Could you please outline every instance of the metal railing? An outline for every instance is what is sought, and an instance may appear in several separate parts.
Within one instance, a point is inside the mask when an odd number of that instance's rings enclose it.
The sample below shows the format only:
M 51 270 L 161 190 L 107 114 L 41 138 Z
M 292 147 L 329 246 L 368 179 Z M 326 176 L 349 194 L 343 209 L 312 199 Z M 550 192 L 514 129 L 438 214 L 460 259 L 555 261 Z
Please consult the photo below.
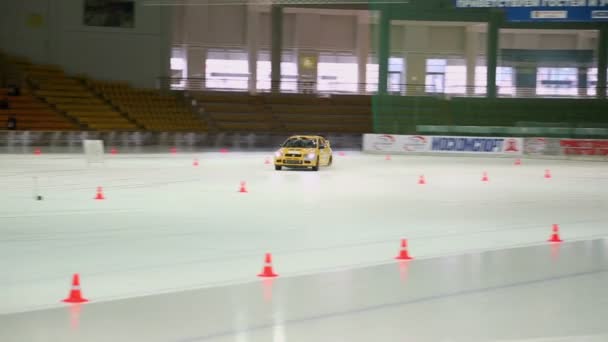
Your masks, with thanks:
M 378 95 L 378 83 L 356 83 L 283 80 L 279 83 L 265 80 L 258 80 L 255 85 L 255 93 L 268 93 L 273 92 L 289 94 L 306 94 L 325 95 L 338 94 L 361 95 Z M 224 92 L 253 92 L 247 80 L 226 78 L 222 79 L 215 78 L 211 79 L 201 78 L 178 78 L 160 77 L 158 81 L 158 87 L 163 90 L 215 91 Z M 486 86 L 447 85 L 438 87 L 430 85 L 409 83 L 407 84 L 389 84 L 387 88 L 387 94 L 406 96 L 429 96 L 449 98 L 454 97 L 486 97 Z M 597 98 L 597 87 L 574 88 L 570 87 L 538 88 L 529 88 L 502 86 L 497 86 L 497 97 L 506 98 Z

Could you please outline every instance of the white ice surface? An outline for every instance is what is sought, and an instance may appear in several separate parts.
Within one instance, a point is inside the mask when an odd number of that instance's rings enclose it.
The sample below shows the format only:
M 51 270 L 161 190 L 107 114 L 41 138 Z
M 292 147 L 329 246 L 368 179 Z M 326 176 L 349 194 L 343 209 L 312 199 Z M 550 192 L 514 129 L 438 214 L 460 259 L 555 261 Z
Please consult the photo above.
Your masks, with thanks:
M 531 342 L 543 338 L 545 342 L 605 342 L 608 338 L 608 327 L 605 322 L 608 312 L 605 289 L 608 285 L 608 240 L 600 239 L 557 244 L 547 244 L 417 260 L 306 275 L 147 296 L 4 315 L 0 315 L 0 342 L 130 342 L 135 341 L 158 342 L 336 342 L 403 341 L 430 342 Z
M 82 155 L 0 155 L 0 314 L 57 306 L 67 294 L 72 273 L 80 272 L 84 294 L 94 301 L 100 301 L 254 280 L 262 265 L 264 251 L 273 252 L 276 272 L 287 276 L 390 262 L 398 250 L 400 237 L 408 237 L 411 253 L 420 258 L 470 251 L 542 243 L 549 237 L 551 224 L 560 223 L 563 238 L 570 241 L 606 236 L 608 232 L 608 163 L 524 159 L 521 167 L 509 159 L 446 157 L 394 157 L 388 162 L 384 157 L 347 152 L 345 157 L 336 155 L 334 166 L 318 171 L 277 171 L 263 162 L 268 153 L 135 154 L 108 156 L 105 165 L 87 167 Z M 33 200 L 33 178 L 37 176 L 43 201 Z M 96 186 L 103 186 L 107 200 L 93 201 Z M 237 193 L 240 181 L 247 181 L 249 194 Z M 483 170 L 491 178 L 488 184 L 480 182 Z M 427 185 L 417 185 L 420 174 L 426 175 Z M 543 179 L 545 169 L 551 169 L 553 179 Z M 198 169 L 191 166 L 194 156 L 201 160 Z

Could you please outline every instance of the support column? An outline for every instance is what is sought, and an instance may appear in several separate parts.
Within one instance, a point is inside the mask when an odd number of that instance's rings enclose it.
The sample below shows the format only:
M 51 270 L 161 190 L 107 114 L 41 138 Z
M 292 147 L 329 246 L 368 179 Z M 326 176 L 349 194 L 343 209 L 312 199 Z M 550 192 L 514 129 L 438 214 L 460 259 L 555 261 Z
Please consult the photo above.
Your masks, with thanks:
M 407 64 L 407 76 L 406 95 L 413 96 L 424 95 L 425 91 L 426 71 L 426 64 L 427 56 L 423 54 L 419 53 L 409 53 L 406 58 Z
M 399 88 L 399 94 L 403 96 L 403 95 L 407 95 L 407 87 L 409 74 L 408 67 L 409 69 L 408 60 L 408 56 L 407 52 L 402 51 L 401 55 L 404 61 L 401 72 L 402 72 L 402 75 Z
M 466 61 L 466 94 L 470 96 L 474 95 L 476 91 L 475 86 L 475 72 L 477 62 L 478 50 L 478 40 L 479 36 L 478 33 L 473 26 L 470 25 L 466 27 L 465 57 Z
M 427 75 L 426 65 L 428 56 L 424 52 L 428 46 L 426 42 L 430 41 L 431 38 L 429 26 L 423 25 L 405 25 L 405 43 L 408 51 L 405 59 L 406 63 L 407 76 L 405 81 L 406 85 L 406 95 L 413 96 L 424 95 L 426 91 L 426 73 Z
M 172 54 L 173 38 L 173 34 L 171 29 L 175 23 L 174 20 L 174 15 L 181 15 L 181 13 L 176 13 L 176 8 L 163 8 L 160 12 L 160 23 L 161 31 L 159 43 L 160 49 L 159 54 L 152 58 L 158 58 L 158 74 L 153 76 L 170 77 L 171 75 L 171 66 L 170 62 Z M 157 88 L 161 88 L 163 82 L 158 79 L 151 79 L 145 84 L 137 84 L 140 86 L 152 87 L 156 84 Z M 50 22 L 51 30 L 49 30 L 49 44 L 52 43 L 52 33 L 51 33 L 54 23 Z M 166 82 L 166 89 L 170 89 L 170 82 Z M 51 8 L 49 17 L 53 15 L 52 8 Z M 49 6 L 54 8 L 55 6 L 51 6 L 51 2 L 48 2 Z
M 205 84 L 206 64 L 206 49 L 202 48 L 188 48 L 187 53 L 187 76 L 188 80 L 187 89 L 200 90 L 204 89 Z
M 588 68 L 586 67 L 580 67 L 577 69 L 578 73 L 578 86 L 577 84 L 578 91 L 578 95 L 581 97 L 586 97 L 587 95 L 588 81 Z
M 537 67 L 535 63 L 519 63 L 515 68 L 515 89 L 517 97 L 529 97 L 535 95 L 535 91 L 537 84 Z
M 363 11 L 357 17 L 356 47 L 357 62 L 358 64 L 358 76 L 357 80 L 358 84 L 358 92 L 363 95 L 366 91 L 367 73 L 367 63 L 370 50 L 370 35 L 369 16 L 367 12 Z
M 273 93 L 279 93 L 281 88 L 281 70 L 282 48 L 283 20 L 283 7 L 276 5 L 274 5 L 271 10 L 271 88 Z
M 577 88 L 579 97 L 586 97 L 588 92 L 588 75 L 589 65 L 586 63 L 577 68 Z M 587 42 L 590 40 L 589 33 L 586 31 L 579 31 L 576 35 L 576 50 L 589 50 L 589 46 Z
M 304 51 L 298 50 L 297 54 L 298 64 L 298 91 L 302 93 L 311 94 L 317 92 L 317 84 L 318 62 L 318 51 Z
M 316 93 L 318 89 L 317 79 L 318 71 L 318 65 L 319 53 L 317 49 L 320 43 L 321 37 L 324 33 L 321 30 L 321 13 L 312 10 L 309 12 L 304 12 L 296 13 L 295 22 L 294 43 L 297 48 L 296 56 L 298 63 L 298 69 L 297 86 L 298 92 L 308 94 Z
M 597 67 L 598 71 L 597 86 L 597 97 L 600 99 L 606 99 L 607 70 L 608 66 L 608 26 L 603 25 L 599 31 L 598 44 L 598 56 Z
M 390 53 L 390 19 L 387 10 L 382 10 L 380 15 L 379 26 L 379 42 L 378 65 L 379 63 L 378 92 L 380 94 L 387 94 L 388 69 L 388 65 Z
M 488 98 L 494 98 L 497 96 L 496 77 L 497 62 L 499 45 L 499 28 L 500 14 L 495 12 L 491 12 L 489 22 L 488 20 L 487 37 L 487 49 L 486 54 L 487 62 L 487 76 L 486 74 L 487 86 L 486 93 Z
M 250 94 L 257 94 L 257 66 L 259 45 L 258 40 L 259 15 L 260 15 L 258 11 L 256 11 L 255 6 L 248 6 L 247 11 L 247 39 L 248 61 L 248 69 L 249 73 L 248 84 L 248 90 Z

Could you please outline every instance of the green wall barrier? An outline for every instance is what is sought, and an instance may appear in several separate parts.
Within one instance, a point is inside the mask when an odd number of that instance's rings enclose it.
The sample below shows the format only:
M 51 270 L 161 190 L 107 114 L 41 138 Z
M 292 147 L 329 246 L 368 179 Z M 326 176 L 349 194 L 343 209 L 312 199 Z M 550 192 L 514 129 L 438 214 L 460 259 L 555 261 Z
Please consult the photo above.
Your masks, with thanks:
M 433 97 L 414 97 L 383 95 L 373 96 L 372 105 L 374 133 L 411 134 L 421 133 L 416 126 L 469 126 L 514 127 L 576 128 L 608 128 L 608 101 L 589 99 L 522 99 L 500 98 L 495 99 L 479 98 L 454 98 L 450 99 Z M 560 135 L 574 130 L 559 130 Z

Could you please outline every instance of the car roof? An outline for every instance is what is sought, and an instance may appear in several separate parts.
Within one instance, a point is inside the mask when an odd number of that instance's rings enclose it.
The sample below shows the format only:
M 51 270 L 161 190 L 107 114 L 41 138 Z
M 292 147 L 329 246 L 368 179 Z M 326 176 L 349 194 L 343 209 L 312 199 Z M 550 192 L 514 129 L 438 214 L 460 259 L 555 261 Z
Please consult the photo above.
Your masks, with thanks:
M 288 138 L 289 139 L 295 138 L 302 139 L 308 139 L 323 138 L 323 139 L 325 138 L 321 136 L 305 135 L 295 135 Z

